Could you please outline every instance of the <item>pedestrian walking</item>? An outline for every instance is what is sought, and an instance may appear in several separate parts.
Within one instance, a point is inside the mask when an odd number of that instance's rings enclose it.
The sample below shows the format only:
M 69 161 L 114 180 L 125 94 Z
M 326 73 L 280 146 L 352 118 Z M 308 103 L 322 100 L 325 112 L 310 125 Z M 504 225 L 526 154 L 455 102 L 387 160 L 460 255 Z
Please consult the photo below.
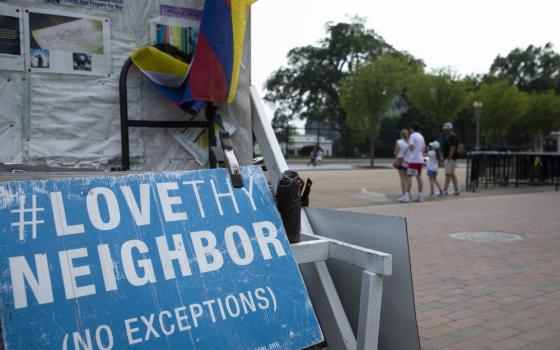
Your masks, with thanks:
M 312 165 L 315 167 L 316 166 L 317 156 L 317 149 L 315 148 L 313 148 L 310 154 L 309 159 L 309 163 L 308 161 L 307 166 Z
M 447 122 L 443 125 L 444 139 L 442 149 L 443 156 L 444 160 L 445 172 L 446 177 L 445 178 L 443 193 L 445 195 L 451 194 L 456 195 L 460 194 L 458 186 L 458 181 L 455 172 L 458 155 L 459 140 L 453 129 L 453 125 L 451 122 Z M 448 191 L 449 185 L 451 182 L 453 183 L 454 191 L 450 193 Z
M 320 148 L 317 149 L 315 160 L 316 158 L 316 165 L 320 165 L 321 162 L 323 158 L 324 154 L 323 150 Z
M 439 141 L 434 141 L 429 144 L 429 149 L 427 154 L 428 158 L 427 163 L 427 172 L 430 184 L 430 193 L 429 198 L 434 198 L 437 196 L 441 196 L 443 193 L 442 189 L 437 179 L 438 167 L 439 167 L 437 153 L 440 147 Z M 438 192 L 434 192 L 434 187 L 437 187 Z
M 400 134 L 400 138 L 396 142 L 394 152 L 395 159 L 393 162 L 393 167 L 398 171 L 401 188 L 401 196 L 404 196 L 406 189 L 406 178 L 407 162 L 403 159 L 408 151 L 409 143 L 409 132 L 407 129 L 403 129 Z
M 415 177 L 417 181 L 418 191 L 414 201 L 419 202 L 423 202 L 423 197 L 422 193 L 423 189 L 423 183 L 421 173 L 424 162 L 425 144 L 424 138 L 419 131 L 420 127 L 417 122 L 412 122 L 409 128 L 410 134 L 408 151 L 404 159 L 408 162 L 406 174 L 406 191 L 404 195 L 398 198 L 398 201 L 406 203 L 411 201 L 410 195 L 412 184 L 412 178 Z

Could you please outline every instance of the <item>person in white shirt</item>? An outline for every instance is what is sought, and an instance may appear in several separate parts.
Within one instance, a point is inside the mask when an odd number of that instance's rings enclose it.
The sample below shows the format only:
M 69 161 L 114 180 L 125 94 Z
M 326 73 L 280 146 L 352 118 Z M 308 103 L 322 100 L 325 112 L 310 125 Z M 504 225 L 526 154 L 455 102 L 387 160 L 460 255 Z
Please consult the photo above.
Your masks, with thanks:
M 395 159 L 393 162 L 393 167 L 397 170 L 399 174 L 402 193 L 403 196 L 406 191 L 406 175 L 407 163 L 404 159 L 406 153 L 407 153 L 409 145 L 409 132 L 407 129 L 403 129 L 400 134 L 401 138 L 396 141 L 394 152 Z
M 422 167 L 424 163 L 425 143 L 424 138 L 418 131 L 420 127 L 417 122 L 412 122 L 409 129 L 411 134 L 410 136 L 408 152 L 405 156 L 405 159 L 408 163 L 406 175 L 407 175 L 407 185 L 405 194 L 397 199 L 399 200 L 397 201 L 407 203 L 411 201 L 410 194 L 412 184 L 412 176 L 417 178 L 418 192 L 414 200 L 419 203 L 423 201 L 422 195 L 423 185 L 421 174 Z
M 429 150 L 427 154 L 428 155 L 427 166 L 427 173 L 429 178 L 430 184 L 430 193 L 429 197 L 433 199 L 436 195 L 440 197 L 443 193 L 442 189 L 437 179 L 437 174 L 439 166 L 437 156 L 437 151 L 440 147 L 439 141 L 434 141 L 429 144 Z M 434 187 L 437 187 L 438 191 L 437 193 L 434 193 Z
M 316 162 L 318 166 L 321 162 L 323 158 L 323 156 L 324 154 L 322 149 L 320 147 L 317 151 L 316 156 Z

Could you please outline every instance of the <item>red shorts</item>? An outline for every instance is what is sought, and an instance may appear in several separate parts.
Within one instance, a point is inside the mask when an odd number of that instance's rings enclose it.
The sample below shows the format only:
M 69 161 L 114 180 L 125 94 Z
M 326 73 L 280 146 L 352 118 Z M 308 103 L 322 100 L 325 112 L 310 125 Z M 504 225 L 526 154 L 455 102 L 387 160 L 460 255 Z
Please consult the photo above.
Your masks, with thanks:
M 423 164 L 421 163 L 410 163 L 408 164 L 407 173 L 405 173 L 409 176 L 420 176 L 421 174 Z

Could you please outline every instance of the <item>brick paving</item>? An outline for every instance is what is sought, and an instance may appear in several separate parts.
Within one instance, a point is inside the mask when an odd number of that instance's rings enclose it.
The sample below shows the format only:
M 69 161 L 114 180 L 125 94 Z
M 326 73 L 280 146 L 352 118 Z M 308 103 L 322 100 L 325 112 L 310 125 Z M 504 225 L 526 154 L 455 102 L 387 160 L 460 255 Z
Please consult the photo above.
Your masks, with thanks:
M 406 217 L 409 235 L 417 313 L 422 349 L 480 350 L 485 349 L 560 349 L 560 193 L 549 192 L 438 201 L 400 205 L 389 205 L 355 209 L 359 211 Z M 524 238 L 520 241 L 484 242 L 462 241 L 449 238 L 449 234 L 464 231 L 501 231 L 519 234 Z
M 422 349 L 476 350 L 527 349 L 541 350 L 560 349 L 560 193 L 540 188 L 513 189 L 509 188 L 438 200 L 407 204 L 389 204 L 384 200 L 368 206 L 350 209 L 356 211 L 406 217 L 408 227 L 418 323 Z M 350 207 L 363 204 L 361 185 L 367 190 L 371 179 L 379 179 L 375 186 L 383 189 L 387 197 L 399 189 L 383 181 L 391 175 L 374 170 L 369 178 L 360 174 L 346 175 L 350 172 L 333 172 L 327 185 L 321 182 L 330 176 L 309 174 L 316 184 L 312 196 L 317 206 L 336 206 L 327 199 L 332 195 L 318 190 L 323 187 L 335 189 L 340 182 L 347 192 L 347 198 L 339 201 L 341 207 Z M 522 235 L 523 241 L 484 242 L 452 240 L 448 234 L 464 231 L 502 231 Z

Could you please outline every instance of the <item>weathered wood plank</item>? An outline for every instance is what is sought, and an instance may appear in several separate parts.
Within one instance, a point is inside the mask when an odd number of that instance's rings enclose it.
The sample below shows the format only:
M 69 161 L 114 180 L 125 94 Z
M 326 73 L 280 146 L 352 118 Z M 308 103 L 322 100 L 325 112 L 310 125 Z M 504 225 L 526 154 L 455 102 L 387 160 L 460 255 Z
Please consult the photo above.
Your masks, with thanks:
M 326 240 L 332 243 L 329 247 L 329 258 L 342 261 L 357 267 L 386 276 L 392 275 L 392 256 L 386 253 L 370 249 L 322 236 L 307 233 L 301 236 L 305 239 L 321 239 Z
M 291 244 L 291 248 L 294 256 L 298 264 L 301 264 L 319 261 L 324 261 L 328 258 L 329 246 L 329 242 L 325 240 L 312 240 L 314 241 L 298 242 L 300 243 Z
M 327 267 L 325 261 L 321 261 L 310 264 L 300 265 L 300 269 L 305 277 L 305 282 L 308 287 L 308 291 L 312 301 L 316 314 L 320 321 L 322 330 L 330 349 L 342 349 L 355 350 L 357 345 L 355 337 Z
M 276 188 L 279 180 L 283 172 L 289 169 L 286 161 L 283 156 L 278 142 L 270 121 L 267 116 L 261 100 L 255 87 L 251 86 L 250 90 L 251 96 L 251 106 L 253 131 L 262 154 L 269 174 L 271 178 L 273 188 Z
M 383 276 L 367 271 L 362 271 L 362 278 L 360 300 L 360 308 L 357 341 L 357 350 L 374 350 L 378 348 L 378 338 L 380 322 L 380 315 L 382 295 L 383 285 Z

